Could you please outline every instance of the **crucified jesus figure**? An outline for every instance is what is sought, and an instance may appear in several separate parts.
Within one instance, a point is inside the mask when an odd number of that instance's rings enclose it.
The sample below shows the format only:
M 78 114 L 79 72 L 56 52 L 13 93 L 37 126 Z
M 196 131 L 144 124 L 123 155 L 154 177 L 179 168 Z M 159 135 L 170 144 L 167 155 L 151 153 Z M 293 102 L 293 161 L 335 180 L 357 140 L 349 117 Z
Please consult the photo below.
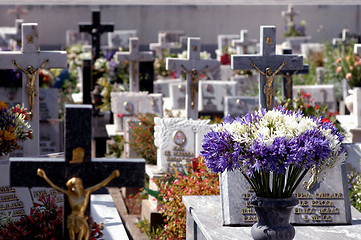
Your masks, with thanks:
M 87 208 L 89 202 L 90 194 L 95 191 L 105 186 L 114 178 L 119 177 L 120 174 L 118 170 L 113 171 L 108 177 L 101 182 L 91 187 L 84 189 L 81 179 L 76 177 L 71 178 L 66 184 L 67 190 L 61 188 L 54 184 L 47 176 L 44 170 L 38 168 L 37 174 L 45 180 L 51 187 L 67 196 L 67 198 L 72 210 L 70 214 L 67 219 L 67 223 L 70 240 L 75 240 L 76 234 L 78 240 L 89 240 L 89 227 L 87 221 L 88 217 L 84 214 Z
M 274 72 L 272 72 L 271 68 L 266 68 L 265 72 L 264 72 L 261 70 L 252 62 L 251 64 L 257 71 L 265 76 L 265 84 L 263 90 L 263 91 L 266 96 L 266 100 L 267 110 L 270 110 L 274 96 L 274 90 L 273 83 L 274 79 L 277 74 L 283 67 L 286 63 L 287 62 L 283 62 L 279 68 Z
M 286 98 L 291 98 L 291 94 L 292 88 L 291 83 L 294 73 L 295 75 L 298 71 L 298 70 L 296 71 L 292 74 L 291 75 L 288 71 L 286 74 L 284 74 L 281 72 L 280 72 L 283 77 L 285 78 L 286 82 L 285 86 L 286 92 Z
M 29 66 L 28 65 L 27 70 L 23 69 L 17 62 L 16 60 L 13 60 L 13 64 L 14 64 L 24 73 L 25 73 L 27 78 L 26 91 L 28 95 L 29 105 L 30 120 L 32 120 L 33 114 L 34 97 L 38 95 L 37 90 L 35 85 L 35 81 L 38 73 L 40 69 L 44 68 L 45 66 L 49 61 L 49 59 L 46 59 L 42 65 L 36 70 L 32 67 L 34 66 Z
M 194 109 L 195 101 L 194 102 L 195 98 L 196 92 L 198 92 L 198 79 L 201 73 L 209 67 L 207 66 L 205 66 L 202 70 L 198 71 L 194 68 L 190 71 L 186 69 L 183 65 L 181 65 L 182 69 L 188 74 L 190 74 L 192 78 L 191 89 L 191 105 L 192 109 Z

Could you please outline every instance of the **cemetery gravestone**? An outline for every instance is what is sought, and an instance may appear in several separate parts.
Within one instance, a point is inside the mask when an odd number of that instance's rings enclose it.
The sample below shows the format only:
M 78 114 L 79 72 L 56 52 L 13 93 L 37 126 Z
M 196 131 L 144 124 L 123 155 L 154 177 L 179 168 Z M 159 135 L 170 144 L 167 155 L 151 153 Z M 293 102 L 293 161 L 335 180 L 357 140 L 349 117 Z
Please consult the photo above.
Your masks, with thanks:
M 237 82 L 223 81 L 209 80 L 205 81 L 203 80 L 199 82 L 199 87 L 200 91 L 199 96 L 199 106 L 198 108 L 200 112 L 213 113 L 222 112 L 223 114 L 225 105 L 224 102 L 224 98 L 227 96 L 236 96 L 236 88 Z
M 187 117 L 194 119 L 198 119 L 198 80 L 201 73 L 205 71 L 211 71 L 218 67 L 219 67 L 220 63 L 218 61 L 209 59 L 210 60 L 204 60 L 200 59 L 200 52 L 201 48 L 200 43 L 200 38 L 188 38 L 188 42 L 187 59 L 167 58 L 166 69 L 169 70 L 183 71 L 187 73 L 186 104 L 186 111 Z
M 101 24 L 100 19 L 100 11 L 98 10 L 93 10 L 92 13 L 92 23 L 79 23 L 79 32 L 86 32 L 90 34 L 92 38 L 92 56 L 94 61 L 100 57 L 100 45 L 101 35 L 106 32 L 112 32 L 114 29 L 114 24 L 112 23 Z
M 259 98 L 260 106 L 268 109 L 272 109 L 274 105 L 274 76 L 281 70 L 301 70 L 303 67 L 303 57 L 298 55 L 275 55 L 276 41 L 276 27 L 272 26 L 260 26 L 260 54 L 232 55 L 231 68 L 234 69 L 242 69 L 246 70 L 255 69 L 259 72 L 260 77 L 259 84 Z
M 90 44 L 91 40 L 91 36 L 88 34 L 84 32 L 79 32 L 75 30 L 66 30 L 66 46 L 70 46 L 76 44 L 86 45 Z
M 161 93 L 163 97 L 167 98 L 170 97 L 170 86 L 172 83 L 177 84 L 181 83 L 181 79 L 160 79 L 155 81 L 154 80 L 153 88 L 154 86 L 153 92 L 156 93 Z
M 173 42 L 167 42 L 166 39 L 166 33 L 162 32 L 161 31 L 158 35 L 158 43 L 150 43 L 149 45 L 149 49 L 153 51 L 156 51 L 156 56 L 161 60 L 165 59 L 165 51 L 175 47 L 175 43 Z
M 216 51 L 217 56 L 217 60 L 221 61 L 221 57 L 224 53 L 228 53 L 227 51 L 229 47 L 230 47 L 233 40 L 236 40 L 240 38 L 240 36 L 235 34 L 229 35 L 222 34 L 217 36 L 217 45 L 218 47 Z
M 151 61 L 154 59 L 153 54 L 151 51 L 139 51 L 138 38 L 130 38 L 129 41 L 129 52 L 118 52 L 116 53 L 116 57 L 118 61 L 129 61 L 129 88 L 130 92 L 135 92 L 139 91 L 139 62 L 142 61 Z
M 226 116 L 230 115 L 234 118 L 238 116 L 240 116 L 245 115 L 245 114 L 254 112 L 259 106 L 259 101 L 258 97 L 254 97 L 248 96 L 250 97 L 242 96 L 230 96 L 232 97 L 227 96 L 226 98 L 225 96 L 225 103 L 224 116 Z
M 129 50 L 130 42 L 130 38 L 134 38 L 137 37 L 137 31 L 135 30 L 115 30 L 117 31 L 109 32 L 108 35 L 108 44 L 110 48 L 116 49 L 121 48 L 125 50 Z
M 24 22 L 24 20 L 22 19 L 16 19 L 15 23 L 15 27 L 14 27 L 12 32 L 8 32 L 4 33 L 5 39 L 9 40 L 9 43 L 11 42 L 10 40 L 13 40 L 15 44 L 9 44 L 9 48 L 11 50 L 17 50 L 15 49 L 19 46 L 21 46 L 21 35 L 22 37 L 21 30 L 21 26 Z
M 341 38 L 336 38 L 332 39 L 332 44 L 334 45 L 338 45 L 346 43 L 349 40 L 350 36 L 350 30 L 348 29 L 343 29 L 342 31 Z
M 38 35 L 37 24 L 33 23 L 22 24 L 22 46 L 21 51 L 4 52 L 0 53 L 0 69 L 9 69 L 18 68 L 23 72 L 22 87 L 23 91 L 22 98 L 23 105 L 33 114 L 30 117 L 30 124 L 33 130 L 33 139 L 29 140 L 24 143 L 24 154 L 27 156 L 37 156 L 39 153 L 39 113 L 38 74 L 39 68 L 65 68 L 67 65 L 67 55 L 65 51 L 40 51 L 38 41 Z
M 155 125 L 155 130 L 154 134 L 155 140 L 155 144 L 157 148 L 157 163 L 158 171 L 163 172 L 174 172 L 174 169 L 181 170 L 183 164 L 189 163 L 191 159 L 195 157 L 200 152 L 197 152 L 196 146 L 200 145 L 198 134 L 203 134 L 210 129 L 208 124 L 210 120 L 195 120 L 183 118 L 157 118 L 154 119 Z
M 236 96 L 252 95 L 250 93 L 253 89 L 257 87 L 256 83 L 257 85 L 258 76 L 252 73 L 253 74 L 247 75 L 249 74 L 240 75 L 236 75 L 232 77 L 231 76 L 231 81 L 237 82 L 236 83 Z
M 173 83 L 169 84 L 170 92 L 170 98 L 169 96 L 170 102 L 170 109 L 185 109 L 186 97 L 186 84 L 185 82 L 179 83 Z
M 241 30 L 240 33 L 240 39 L 236 39 L 232 40 L 232 46 L 236 48 L 236 53 L 237 55 L 242 54 L 248 54 L 248 48 L 253 46 L 255 49 L 257 42 L 257 40 L 255 39 L 249 39 L 248 36 L 248 30 Z M 254 50 L 253 52 L 255 52 Z
M 21 15 L 26 15 L 28 14 L 28 10 L 27 9 L 23 9 L 20 5 L 16 5 L 14 9 L 8 9 L 7 13 L 10 15 L 15 15 L 16 17 L 16 19 L 20 19 L 21 17 Z
M 293 91 L 292 93 L 293 85 L 293 76 L 296 74 L 308 74 L 309 72 L 309 66 L 306 64 L 305 63 L 302 70 L 283 70 L 279 71 L 279 74 L 282 75 L 282 86 L 283 92 L 282 90 L 283 98 L 284 100 L 289 99 L 293 99 Z M 292 54 L 292 49 L 283 49 L 283 54 Z
M 86 187 L 93 186 L 84 190 L 92 192 L 92 189 L 96 189 L 106 185 L 111 179 L 108 177 L 111 172 L 116 169 L 120 172 L 120 177 L 116 178 L 108 185 L 119 187 L 123 186 L 140 187 L 144 186 L 144 173 L 145 161 L 140 159 L 131 161 L 119 159 L 97 159 L 91 160 L 91 127 L 92 105 L 66 105 L 65 138 L 65 161 L 60 158 L 55 159 L 47 158 L 15 158 L 10 160 L 10 182 L 11 186 L 25 186 L 29 187 L 40 186 L 48 186 L 49 181 L 53 181 L 50 185 L 69 196 L 70 192 L 66 193 L 65 184 L 69 178 L 76 177 L 80 178 Z M 64 208 L 65 215 L 65 219 L 72 219 L 71 207 L 67 201 Z M 43 178 L 47 178 L 40 172 L 36 170 L 42 168 L 47 175 L 50 176 L 50 180 L 45 181 L 36 175 L 36 173 Z M 64 239 L 68 239 L 67 230 L 63 230 Z M 90 216 L 89 205 L 86 215 Z M 67 221 L 64 224 L 66 229 Z M 114 172 L 110 175 L 114 176 Z

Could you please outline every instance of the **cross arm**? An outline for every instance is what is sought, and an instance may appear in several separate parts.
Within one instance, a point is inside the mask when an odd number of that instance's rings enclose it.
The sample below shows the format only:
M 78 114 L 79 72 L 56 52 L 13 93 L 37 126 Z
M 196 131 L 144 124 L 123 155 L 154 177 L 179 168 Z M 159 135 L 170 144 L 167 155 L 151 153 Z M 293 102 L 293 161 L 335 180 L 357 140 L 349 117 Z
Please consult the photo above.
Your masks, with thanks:
M 87 32 L 91 34 L 92 28 L 93 30 L 93 25 L 89 22 L 80 22 L 79 25 L 79 32 Z
M 19 51 L 9 52 L 4 52 L 0 54 L 0 63 L 1 69 L 13 69 L 18 68 L 13 64 L 13 60 L 17 61 L 20 66 L 25 69 L 30 65 L 37 69 L 48 59 L 49 61 L 45 66 L 46 69 L 51 68 L 67 68 L 67 53 L 64 51 L 43 51 L 36 53 L 22 53 Z
M 106 24 L 102 24 L 99 29 L 99 32 L 102 33 L 109 32 L 113 32 L 114 30 L 114 23 L 104 23 Z
M 220 62 L 216 60 L 212 60 L 212 59 L 207 60 L 199 59 L 201 60 L 191 59 L 187 59 L 171 58 L 167 58 L 166 65 L 166 69 L 169 70 L 184 71 L 183 67 L 189 71 L 193 70 L 191 69 L 195 69 L 198 71 L 196 72 L 203 71 L 211 71 L 220 66 Z
M 268 56 L 254 55 L 232 55 L 231 58 L 232 59 L 231 64 L 231 69 L 237 69 L 250 70 L 255 68 L 250 63 L 254 63 L 257 67 L 263 71 L 267 68 L 271 68 L 272 72 L 276 70 L 280 67 L 283 62 L 286 62 L 286 65 L 281 70 L 303 70 L 303 57 L 299 55 L 272 55 Z

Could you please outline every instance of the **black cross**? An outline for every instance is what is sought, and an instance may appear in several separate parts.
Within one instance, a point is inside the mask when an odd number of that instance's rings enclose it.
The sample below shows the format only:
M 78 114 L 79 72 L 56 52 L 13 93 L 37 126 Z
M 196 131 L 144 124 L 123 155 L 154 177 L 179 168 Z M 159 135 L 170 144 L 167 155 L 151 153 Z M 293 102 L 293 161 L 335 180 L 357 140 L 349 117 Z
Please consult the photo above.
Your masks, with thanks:
M 92 48 L 93 60 L 95 60 L 99 58 L 100 54 L 100 39 L 102 34 L 106 32 L 113 32 L 114 30 L 114 24 L 112 23 L 101 24 L 100 19 L 100 10 L 92 10 L 92 23 L 79 23 L 79 32 L 85 32 L 89 33 L 92 37 Z
M 139 188 L 144 186 L 145 167 L 145 163 L 144 159 L 134 159 L 130 160 L 118 159 L 95 159 L 91 160 L 91 152 L 92 126 L 91 122 L 92 116 L 92 105 L 66 105 L 65 120 L 65 162 L 63 158 L 33 158 L 11 158 L 10 163 L 10 184 L 14 187 L 50 187 L 45 181 L 37 175 L 37 168 L 43 169 L 51 181 L 62 189 L 66 189 L 65 183 L 72 177 L 77 177 L 81 178 L 85 188 L 96 185 L 107 177 L 115 170 L 119 170 L 121 176 L 111 181 L 107 186 L 118 187 L 135 187 Z M 65 202 L 64 206 L 63 239 L 69 239 L 66 220 L 71 212 L 71 208 L 66 198 L 64 197 Z M 84 150 L 83 161 L 78 162 L 73 156 L 73 151 L 80 148 Z M 88 209 L 85 214 L 90 217 L 90 199 Z
M 282 75 L 282 80 L 283 98 L 284 100 L 289 99 L 293 99 L 293 90 L 292 92 L 293 86 L 293 75 L 296 74 L 308 74 L 309 72 L 309 66 L 308 64 L 304 64 L 303 67 L 303 69 L 299 70 L 281 70 L 278 74 L 278 75 Z M 282 52 L 284 54 L 292 54 L 292 49 L 283 49 Z

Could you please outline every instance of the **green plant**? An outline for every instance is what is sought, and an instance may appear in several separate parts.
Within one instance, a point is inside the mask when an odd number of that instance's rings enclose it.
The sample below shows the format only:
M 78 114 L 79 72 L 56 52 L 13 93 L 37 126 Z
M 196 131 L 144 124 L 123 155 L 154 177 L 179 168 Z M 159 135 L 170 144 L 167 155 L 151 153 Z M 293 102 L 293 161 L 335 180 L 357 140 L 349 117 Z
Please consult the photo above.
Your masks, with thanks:
M 348 182 L 350 201 L 351 205 L 357 209 L 359 211 L 361 211 L 361 176 L 360 174 L 355 172 L 352 172 L 348 174 Z
M 157 150 L 154 144 L 154 117 L 157 115 L 147 113 L 145 114 L 139 113 L 136 117 L 140 120 L 137 123 L 133 122 L 130 123 L 130 138 L 129 143 L 132 148 L 137 154 L 140 157 L 145 159 L 148 164 L 156 164 L 157 158 L 156 159 L 157 154 Z
M 182 196 L 191 195 L 219 195 L 219 179 L 218 175 L 209 171 L 203 162 L 201 157 L 192 159 L 192 164 L 185 167 L 183 173 L 177 171 L 173 174 L 168 174 L 156 181 L 159 188 L 159 192 L 161 196 L 160 207 L 160 212 L 165 216 L 165 223 L 163 231 L 159 239 L 185 239 L 186 235 L 186 209 L 182 202 Z
M 114 137 L 114 143 L 108 145 L 108 152 L 104 155 L 107 157 L 121 158 L 124 151 L 124 138 L 125 137 L 118 135 Z
M 39 197 L 39 203 L 34 203 L 30 211 L 30 215 L 27 215 L 16 221 L 9 221 L 0 225 L 0 239 L 8 240 L 12 239 L 21 240 L 37 239 L 42 240 L 52 240 L 61 239 L 62 234 L 63 208 L 58 206 L 55 202 L 56 197 L 54 197 L 43 195 Z M 90 239 L 93 240 L 97 239 L 101 239 L 102 235 L 103 223 L 97 224 L 91 218 L 91 234 Z
M 136 225 L 142 232 L 146 234 L 149 239 L 154 240 L 162 239 L 161 237 L 164 231 L 164 230 L 160 228 L 154 228 L 153 226 L 151 230 L 149 227 L 150 224 L 148 220 L 144 219 L 136 223 Z
M 361 62 L 359 56 L 353 52 L 353 48 L 350 47 L 348 50 L 341 50 L 338 54 L 338 58 L 336 59 L 337 69 L 336 67 L 336 72 L 341 78 L 345 78 L 346 79 L 348 84 L 351 88 L 356 87 L 361 87 Z

